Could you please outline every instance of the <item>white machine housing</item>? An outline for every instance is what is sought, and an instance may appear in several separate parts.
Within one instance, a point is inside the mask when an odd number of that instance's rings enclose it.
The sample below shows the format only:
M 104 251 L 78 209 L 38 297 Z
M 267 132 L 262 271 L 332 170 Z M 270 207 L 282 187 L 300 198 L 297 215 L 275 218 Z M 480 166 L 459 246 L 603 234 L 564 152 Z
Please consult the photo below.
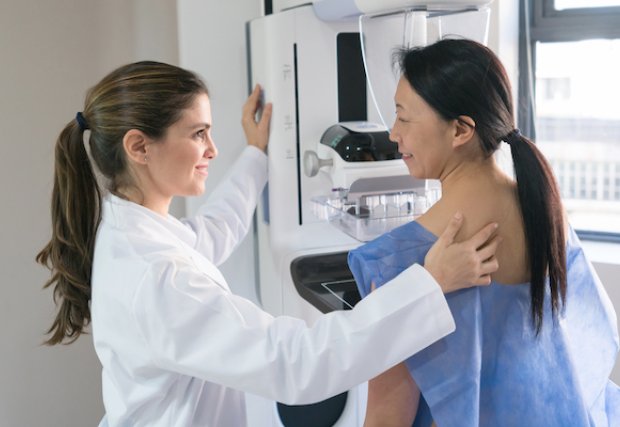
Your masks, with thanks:
M 270 130 L 268 197 L 259 208 L 258 228 L 260 285 L 260 299 L 265 309 L 274 314 L 290 314 L 312 321 L 320 312 L 299 297 L 290 279 L 290 264 L 296 257 L 307 254 L 349 250 L 360 243 L 313 216 L 310 199 L 330 191 L 332 184 L 325 173 L 309 178 L 302 171 L 302 154 L 308 150 L 318 150 L 320 137 L 327 128 L 338 121 L 338 82 L 334 74 L 337 66 L 334 46 L 337 35 L 344 32 L 357 33 L 357 21 L 330 23 L 318 20 L 312 7 L 307 5 L 257 19 L 249 23 L 252 83 L 260 83 L 264 90 L 265 100 L 274 104 Z M 400 163 L 401 173 L 406 174 L 406 168 Z
M 384 13 L 399 10 L 403 10 L 411 8 L 422 8 L 430 6 L 435 9 L 443 9 L 450 10 L 466 8 L 480 8 L 491 3 L 494 0 L 445 0 L 441 1 L 433 0 L 317 0 L 312 2 L 314 7 L 317 11 L 317 15 L 323 20 L 340 20 L 366 14 Z M 273 0 L 273 12 L 276 13 L 296 7 L 309 4 L 307 0 Z
M 491 2 L 487 0 L 423 1 L 320 0 L 311 4 L 297 0 L 275 0 L 274 13 L 251 21 L 247 25 L 250 75 L 250 85 L 260 84 L 264 92 L 264 101 L 273 103 L 268 152 L 269 160 L 269 182 L 257 214 L 258 296 L 263 308 L 274 315 L 288 315 L 301 318 L 312 324 L 322 311 L 301 296 L 293 282 L 291 264 L 301 257 L 347 252 L 362 243 L 314 215 L 312 199 L 330 192 L 335 187 L 349 186 L 359 179 L 409 175 L 402 160 L 352 163 L 345 162 L 331 149 L 318 143 L 326 129 L 342 120 L 339 114 L 339 90 L 337 40 L 340 34 L 359 34 L 359 23 L 357 18 L 360 14 L 415 7 L 420 10 L 430 4 L 442 8 L 479 8 Z M 365 409 L 365 384 L 349 392 L 348 403 L 335 427 L 355 427 L 363 424 Z M 325 163 L 314 177 L 304 174 L 304 152 L 315 152 Z M 372 89 L 368 89 L 365 122 L 382 123 L 382 117 L 373 106 Z M 367 126 L 364 122 L 352 126 Z M 249 425 L 277 425 L 281 424 L 253 424 Z M 384 58 L 389 61 L 389 51 Z

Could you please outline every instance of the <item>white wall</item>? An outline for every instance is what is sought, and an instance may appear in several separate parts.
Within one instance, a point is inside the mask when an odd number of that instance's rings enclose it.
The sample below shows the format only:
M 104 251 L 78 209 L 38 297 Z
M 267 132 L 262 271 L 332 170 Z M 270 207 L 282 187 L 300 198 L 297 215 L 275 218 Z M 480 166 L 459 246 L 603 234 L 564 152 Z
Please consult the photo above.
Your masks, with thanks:
M 261 14 L 262 1 L 257 0 L 240 2 L 236 1 L 225 2 L 218 0 L 178 0 L 178 16 L 180 65 L 199 73 L 205 80 L 210 92 L 213 124 L 212 132 L 215 143 L 219 151 L 218 157 L 211 163 L 205 195 L 200 198 L 187 198 L 187 213 L 192 214 L 207 197 L 212 189 L 222 178 L 229 167 L 246 144 L 240 123 L 242 106 L 248 96 L 245 23 Z M 220 267 L 233 291 L 255 301 L 256 296 L 255 287 L 256 282 L 254 263 L 254 236 L 250 233 L 230 259 Z
M 1 0 L 0 5 L 0 131 L 0 193 L 3 199 L 0 214 L 0 266 L 3 293 L 0 303 L 0 426 L 48 426 L 79 427 L 96 425 L 103 413 L 100 385 L 100 367 L 93 350 L 91 336 L 85 336 L 71 346 L 41 347 L 45 331 L 51 323 L 54 310 L 51 291 L 40 289 L 48 276 L 47 271 L 35 264 L 34 257 L 50 237 L 49 205 L 52 183 L 54 142 L 60 130 L 82 107 L 86 90 L 115 67 L 134 60 L 150 58 L 176 63 L 178 58 L 176 32 L 176 3 L 168 0 L 45 0 Z

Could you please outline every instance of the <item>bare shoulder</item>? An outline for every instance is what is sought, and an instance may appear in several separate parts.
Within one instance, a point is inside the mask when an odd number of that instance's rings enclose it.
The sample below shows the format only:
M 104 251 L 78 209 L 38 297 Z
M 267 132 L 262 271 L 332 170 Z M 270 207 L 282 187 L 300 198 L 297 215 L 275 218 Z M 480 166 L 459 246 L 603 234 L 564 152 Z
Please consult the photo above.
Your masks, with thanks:
M 463 224 L 455 238 L 456 242 L 466 240 L 471 237 L 482 228 L 490 222 L 498 222 L 499 214 L 495 210 L 492 203 L 487 203 L 480 199 L 455 197 L 453 198 L 443 198 L 433 206 L 423 215 L 417 219 L 418 223 L 435 235 L 437 236 L 441 235 L 456 212 L 462 213 L 464 218 Z
M 467 240 L 488 224 L 494 222 L 500 224 L 497 233 L 502 238 L 502 242 L 496 254 L 500 263 L 500 270 L 494 275 L 493 280 L 502 283 L 521 283 L 529 279 L 527 264 L 525 236 L 518 198 L 510 185 L 495 185 L 482 191 L 478 188 L 470 190 L 466 188 L 441 199 L 426 213 L 417 220 L 421 225 L 437 236 L 440 236 L 456 211 L 461 212 L 464 218 L 463 226 L 454 240 L 458 242 Z
M 441 235 L 456 211 L 450 212 L 445 203 L 440 200 L 425 213 L 416 219 L 416 222 L 436 236 Z

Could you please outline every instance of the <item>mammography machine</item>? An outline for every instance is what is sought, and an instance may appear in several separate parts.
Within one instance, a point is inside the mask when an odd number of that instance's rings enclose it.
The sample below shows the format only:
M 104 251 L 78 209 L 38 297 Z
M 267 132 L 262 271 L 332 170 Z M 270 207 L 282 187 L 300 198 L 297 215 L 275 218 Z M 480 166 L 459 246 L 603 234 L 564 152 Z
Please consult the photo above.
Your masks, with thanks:
M 394 49 L 424 45 L 443 37 L 457 35 L 486 42 L 490 0 L 320 0 L 313 3 L 287 0 L 275 5 L 273 13 L 249 22 L 247 27 L 251 85 L 261 83 L 265 100 L 274 104 L 269 147 L 269 181 L 258 215 L 259 298 L 263 308 L 275 315 L 285 314 L 301 318 L 311 324 L 320 313 L 350 308 L 360 299 L 346 261 L 349 250 L 423 213 L 440 195 L 438 184 L 412 179 L 388 133 L 394 117 L 393 97 L 399 76 L 391 60 Z M 288 406 L 271 402 L 267 418 L 264 411 L 258 420 L 249 415 L 250 426 L 328 426 L 351 427 L 363 425 L 367 386 L 363 384 L 349 392 L 314 405 Z

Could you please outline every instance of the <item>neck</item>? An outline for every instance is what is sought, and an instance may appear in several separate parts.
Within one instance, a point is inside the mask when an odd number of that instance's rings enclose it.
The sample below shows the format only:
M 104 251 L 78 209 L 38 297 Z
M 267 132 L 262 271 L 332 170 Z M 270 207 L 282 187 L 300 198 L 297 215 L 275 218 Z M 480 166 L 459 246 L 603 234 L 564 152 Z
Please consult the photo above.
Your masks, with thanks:
M 442 197 L 453 197 L 469 193 L 469 189 L 475 189 L 480 194 L 482 190 L 499 184 L 505 184 L 512 181 L 497 165 L 493 157 L 491 157 L 469 161 L 462 161 L 451 168 L 439 178 L 442 185 Z
M 126 188 L 120 189 L 114 194 L 124 199 L 145 207 L 160 215 L 165 217 L 168 216 L 169 207 L 172 199 L 150 197 L 139 189 L 131 187 L 132 188 Z

